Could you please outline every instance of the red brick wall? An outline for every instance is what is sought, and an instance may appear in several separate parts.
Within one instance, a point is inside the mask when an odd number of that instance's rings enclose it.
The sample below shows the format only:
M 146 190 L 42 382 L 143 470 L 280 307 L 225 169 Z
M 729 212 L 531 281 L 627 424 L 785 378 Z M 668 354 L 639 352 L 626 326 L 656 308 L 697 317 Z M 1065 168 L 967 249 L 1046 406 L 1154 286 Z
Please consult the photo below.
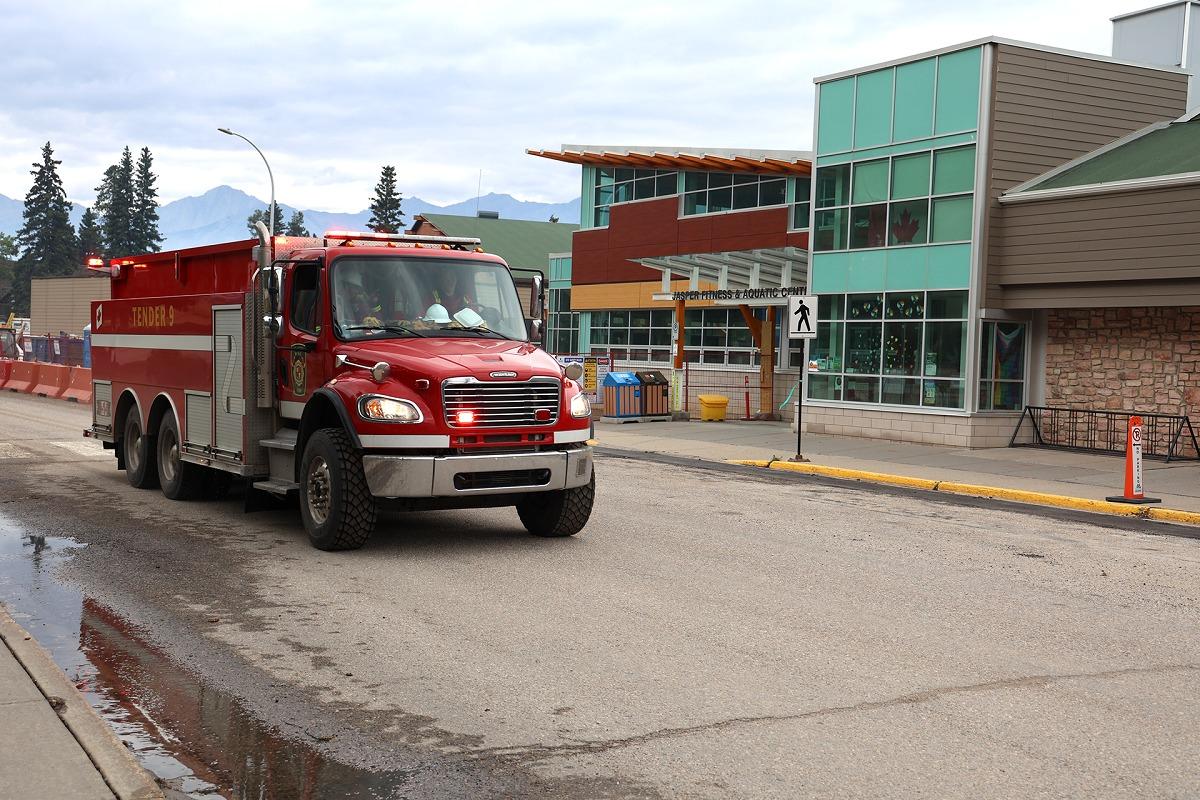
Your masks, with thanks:
M 1046 350 L 1046 403 L 1053 405 L 1200 416 L 1200 306 L 1053 310 L 1048 313 L 1048 332 Z

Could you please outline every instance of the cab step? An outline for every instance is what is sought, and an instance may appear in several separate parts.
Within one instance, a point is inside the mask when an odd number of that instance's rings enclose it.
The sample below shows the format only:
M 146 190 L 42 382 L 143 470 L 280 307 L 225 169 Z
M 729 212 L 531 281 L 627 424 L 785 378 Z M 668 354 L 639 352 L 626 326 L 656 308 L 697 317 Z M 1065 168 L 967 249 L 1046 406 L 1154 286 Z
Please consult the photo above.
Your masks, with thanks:
M 267 480 L 257 481 L 252 484 L 253 488 L 278 496 L 284 497 L 293 491 L 297 491 L 300 486 L 296 483 L 272 478 Z

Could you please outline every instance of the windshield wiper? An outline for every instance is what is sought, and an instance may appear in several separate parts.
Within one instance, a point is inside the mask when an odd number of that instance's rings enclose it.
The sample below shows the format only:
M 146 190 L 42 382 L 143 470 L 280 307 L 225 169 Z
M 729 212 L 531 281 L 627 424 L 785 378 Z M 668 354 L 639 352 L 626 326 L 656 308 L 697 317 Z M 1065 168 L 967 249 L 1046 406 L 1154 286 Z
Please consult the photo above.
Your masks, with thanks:
M 391 324 L 382 324 L 378 325 L 361 325 L 339 326 L 342 331 L 346 331 L 369 330 L 374 331 L 378 330 L 396 333 L 406 333 L 420 338 L 424 338 L 425 334 L 413 329 L 403 326 Z
M 452 328 L 447 330 L 459 330 L 467 332 L 477 333 L 483 335 L 487 335 L 489 334 L 498 338 L 511 341 L 519 341 L 497 331 L 484 327 L 477 326 L 473 327 Z

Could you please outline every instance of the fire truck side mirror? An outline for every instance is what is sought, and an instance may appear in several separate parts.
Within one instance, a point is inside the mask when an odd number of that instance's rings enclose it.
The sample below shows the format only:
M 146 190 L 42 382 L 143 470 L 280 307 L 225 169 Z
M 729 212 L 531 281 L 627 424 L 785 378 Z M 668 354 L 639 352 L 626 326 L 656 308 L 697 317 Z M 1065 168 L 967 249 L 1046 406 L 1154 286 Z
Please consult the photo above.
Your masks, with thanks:
M 281 325 L 281 318 L 273 314 L 267 314 L 262 318 L 264 329 L 267 335 L 273 337 L 279 332 Z
M 533 319 L 529 321 L 529 339 L 532 343 L 539 344 L 543 341 L 543 321 L 540 319 Z
M 540 320 L 544 314 L 544 277 L 541 273 L 537 273 L 532 276 L 531 283 L 530 310 L 530 317 Z

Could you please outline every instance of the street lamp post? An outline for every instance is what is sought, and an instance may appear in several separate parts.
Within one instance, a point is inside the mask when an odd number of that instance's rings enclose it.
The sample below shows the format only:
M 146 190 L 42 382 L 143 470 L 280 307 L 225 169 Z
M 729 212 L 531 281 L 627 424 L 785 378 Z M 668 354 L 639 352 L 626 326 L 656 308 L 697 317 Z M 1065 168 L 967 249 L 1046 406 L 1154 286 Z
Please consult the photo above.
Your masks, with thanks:
M 274 220 L 276 215 L 275 194 L 273 176 L 270 166 L 265 156 L 262 152 L 250 139 L 243 135 L 226 128 L 221 127 L 217 130 L 222 133 L 240 138 L 247 142 L 261 157 L 267 169 L 270 183 L 270 188 L 271 198 L 270 202 L 268 226 L 271 237 L 274 238 Z

